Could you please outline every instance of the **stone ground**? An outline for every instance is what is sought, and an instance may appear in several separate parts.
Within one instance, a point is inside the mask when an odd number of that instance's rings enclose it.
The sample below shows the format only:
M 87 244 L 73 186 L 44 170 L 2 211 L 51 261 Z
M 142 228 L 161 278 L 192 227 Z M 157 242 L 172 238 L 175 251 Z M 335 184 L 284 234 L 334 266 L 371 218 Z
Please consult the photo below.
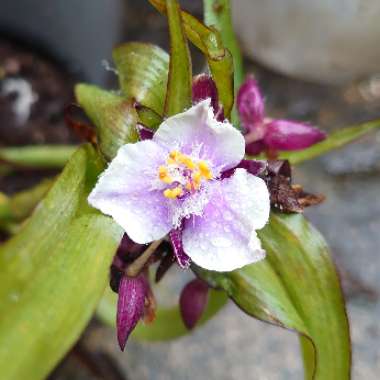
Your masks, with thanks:
M 169 343 L 142 343 L 134 341 L 129 341 L 125 354 L 118 351 L 114 331 L 97 323 L 91 324 L 80 342 L 51 376 L 55 380 L 93 380 L 97 379 L 118 380 L 168 380 L 207 379 L 230 380 L 246 379 L 263 380 L 293 380 L 302 379 L 302 368 L 296 334 L 264 324 L 243 314 L 231 303 L 207 325 L 197 330 L 191 335 Z M 334 257 L 343 276 L 343 283 L 347 297 L 353 344 L 353 380 L 377 380 L 380 375 L 379 315 L 380 269 L 379 251 L 380 241 L 380 205 L 379 196 L 380 174 L 380 132 L 367 137 L 340 151 L 312 161 L 295 169 L 296 182 L 303 184 L 307 190 L 328 195 L 325 203 L 305 213 L 325 236 L 331 247 Z M 316 85 L 286 78 L 251 63 L 250 68 L 255 71 L 266 96 L 269 115 L 311 121 L 330 131 L 334 129 L 380 116 L 380 79 L 376 78 L 343 88 Z M 129 0 L 126 36 L 130 39 L 148 40 L 167 47 L 165 22 L 148 11 L 148 7 Z M 192 6 L 193 10 L 199 12 L 199 6 Z

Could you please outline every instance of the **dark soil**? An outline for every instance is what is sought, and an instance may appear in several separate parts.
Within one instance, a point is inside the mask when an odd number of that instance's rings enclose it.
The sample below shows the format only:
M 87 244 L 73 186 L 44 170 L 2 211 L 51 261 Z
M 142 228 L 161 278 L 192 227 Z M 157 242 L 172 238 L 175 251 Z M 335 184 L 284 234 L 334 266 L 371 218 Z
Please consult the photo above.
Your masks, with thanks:
M 63 109 L 72 99 L 73 80 L 63 69 L 56 64 L 35 53 L 0 38 L 0 145 L 18 145 L 74 142 L 75 138 L 72 132 L 67 129 L 63 120 Z

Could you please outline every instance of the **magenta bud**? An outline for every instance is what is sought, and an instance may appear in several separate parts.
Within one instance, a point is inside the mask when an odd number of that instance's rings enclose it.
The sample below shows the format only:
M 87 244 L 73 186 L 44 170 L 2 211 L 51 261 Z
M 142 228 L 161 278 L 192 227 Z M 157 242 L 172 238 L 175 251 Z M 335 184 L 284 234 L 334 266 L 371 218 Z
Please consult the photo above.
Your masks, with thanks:
M 189 330 L 195 327 L 196 323 L 198 322 L 202 315 L 207 305 L 208 299 L 208 292 L 209 288 L 207 284 L 203 280 L 195 279 L 188 283 L 183 289 L 180 296 L 180 310 L 183 321 L 185 325 Z
M 257 141 L 246 144 L 245 151 L 246 154 L 250 156 L 255 156 L 263 152 L 266 148 L 266 146 L 263 140 L 258 140 L 260 141 Z
M 266 124 L 266 133 L 264 139 L 264 141 L 268 148 L 276 150 L 297 150 L 306 148 L 319 142 L 326 138 L 326 134 L 317 128 L 307 124 L 303 123 L 285 120 L 274 120 Z
M 140 138 L 140 140 L 149 140 L 153 138 L 154 132 L 150 129 L 139 123 L 135 125 Z
M 182 269 L 186 269 L 189 268 L 191 262 L 190 258 L 186 254 L 183 249 L 182 240 L 182 229 L 180 228 L 176 228 L 178 229 L 173 229 L 169 234 L 170 239 L 172 246 L 174 255 L 176 258 L 178 264 Z
M 215 83 L 211 77 L 205 74 L 201 74 L 193 77 L 192 92 L 192 99 L 193 103 L 197 103 L 203 100 L 210 98 L 211 100 L 211 104 L 213 108 L 216 119 L 221 121 L 224 120 L 224 113 L 222 108 L 219 104 L 218 97 L 218 92 Z
M 237 107 L 243 127 L 247 133 L 255 131 L 263 121 L 264 115 L 264 100 L 259 89 L 257 82 L 252 76 L 248 76 L 247 78 L 240 88 L 237 95 Z
M 121 279 L 119 289 L 117 309 L 117 318 L 116 322 L 117 328 L 117 336 L 120 348 L 123 352 L 126 344 L 126 343 L 130 334 L 144 314 L 144 309 L 145 299 L 148 290 L 148 286 L 144 275 L 140 275 L 134 278 L 125 276 Z

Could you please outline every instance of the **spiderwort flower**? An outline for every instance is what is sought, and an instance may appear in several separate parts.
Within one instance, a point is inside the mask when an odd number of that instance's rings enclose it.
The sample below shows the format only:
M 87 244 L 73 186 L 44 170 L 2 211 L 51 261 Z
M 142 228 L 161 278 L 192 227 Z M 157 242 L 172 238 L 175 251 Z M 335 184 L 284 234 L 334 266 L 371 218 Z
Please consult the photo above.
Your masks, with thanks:
M 157 130 L 152 139 L 122 146 L 116 156 L 102 175 L 89 197 L 89 203 L 114 219 L 135 243 L 145 244 L 162 238 L 174 230 L 177 238 L 181 238 L 181 246 L 185 254 L 198 265 L 206 269 L 220 271 L 230 271 L 262 259 L 266 256 L 255 231 L 264 227 L 269 217 L 270 205 L 267 187 L 263 180 L 249 173 L 243 168 L 237 168 L 231 176 L 223 179 L 223 173 L 238 166 L 244 156 L 245 142 L 241 133 L 226 121 L 222 122 L 216 120 L 209 98 L 198 103 L 186 111 L 166 119 Z
M 265 112 L 264 101 L 256 80 L 250 75 L 240 88 L 237 97 L 237 106 L 244 130 L 246 143 L 246 154 L 256 155 L 267 149 L 276 151 L 279 150 L 297 150 L 306 148 L 325 139 L 327 135 L 317 128 L 307 124 L 294 121 L 265 118 Z

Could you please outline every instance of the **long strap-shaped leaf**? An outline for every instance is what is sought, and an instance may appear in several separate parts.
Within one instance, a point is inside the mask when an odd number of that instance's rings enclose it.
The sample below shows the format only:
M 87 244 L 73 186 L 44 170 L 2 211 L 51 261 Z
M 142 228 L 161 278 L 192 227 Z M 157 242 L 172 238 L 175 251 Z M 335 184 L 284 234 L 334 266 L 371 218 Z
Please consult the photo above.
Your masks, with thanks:
M 288 215 L 272 213 L 269 224 L 259 234 L 267 255 L 265 260 L 230 273 L 220 274 L 202 271 L 201 275 L 215 286 L 225 289 L 232 299 L 247 313 L 257 318 L 298 332 L 305 337 L 302 339 L 306 366 L 305 371 L 305 379 L 332 380 L 347 380 L 350 376 L 350 343 L 348 322 L 339 281 L 326 244 L 322 237 L 306 220 L 302 215 Z
M 192 83 L 192 71 L 190 55 L 186 37 L 183 29 L 181 15 L 179 5 L 177 0 L 166 0 L 166 5 L 170 36 L 170 53 L 169 74 L 165 105 L 165 116 L 171 116 L 182 112 L 191 105 Z
M 0 378 L 10 380 L 22 379 L 37 380 L 43 379 L 57 363 L 79 336 L 92 314 L 106 286 L 110 262 L 122 236 L 122 230 L 110 218 L 103 215 L 88 206 L 87 197 L 104 165 L 97 154 L 91 146 L 84 146 L 75 153 L 50 191 L 20 232 L 0 248 Z
M 334 150 L 338 149 L 359 138 L 375 130 L 380 128 L 380 120 L 379 119 L 349 127 L 340 129 L 329 135 L 327 139 L 306 149 L 299 151 L 287 152 L 283 152 L 280 154 L 280 158 L 289 160 L 291 164 L 298 164 L 322 155 Z
M 234 100 L 233 79 L 233 62 L 230 52 L 223 45 L 220 33 L 216 30 L 206 26 L 196 18 L 185 11 L 181 11 L 181 16 L 185 33 L 191 42 L 206 55 L 209 67 L 218 89 L 219 99 L 223 105 L 226 117 L 230 116 Z M 162 13 L 167 13 L 167 7 L 164 0 L 148 0 L 156 9 Z

